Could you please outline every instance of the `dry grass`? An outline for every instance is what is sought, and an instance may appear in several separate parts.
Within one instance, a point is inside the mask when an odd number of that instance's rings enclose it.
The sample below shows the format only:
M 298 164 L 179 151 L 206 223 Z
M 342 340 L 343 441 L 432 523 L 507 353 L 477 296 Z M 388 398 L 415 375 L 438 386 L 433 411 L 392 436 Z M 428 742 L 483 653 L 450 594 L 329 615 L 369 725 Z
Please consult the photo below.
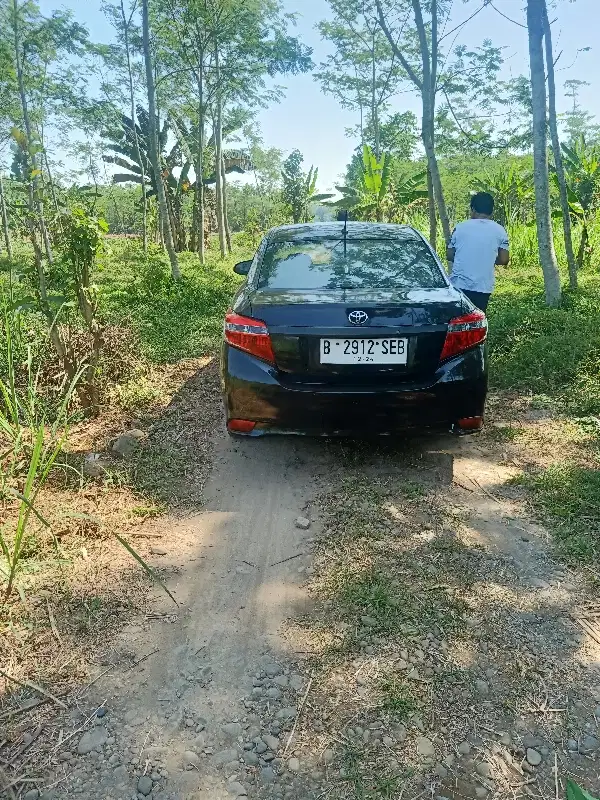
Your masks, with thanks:
M 593 761 L 568 753 L 566 741 L 594 731 L 592 676 L 586 669 L 597 643 L 583 638 L 562 610 L 575 602 L 585 583 L 550 560 L 543 543 L 535 546 L 529 566 L 524 568 L 510 549 L 506 554 L 484 545 L 481 533 L 492 523 L 518 542 L 527 522 L 527 495 L 521 487 L 501 485 L 489 487 L 475 471 L 472 489 L 450 480 L 432 482 L 433 464 L 423 463 L 420 447 L 384 451 L 370 455 L 381 464 L 379 478 L 366 470 L 358 447 L 350 470 L 323 493 L 318 503 L 324 530 L 318 544 L 315 572 L 309 586 L 315 601 L 314 612 L 288 629 L 296 650 L 306 652 L 315 680 L 297 737 L 294 754 L 311 768 L 325 773 L 327 789 L 322 796 L 334 800 L 370 800 L 443 796 L 456 800 L 468 798 L 555 797 L 552 752 L 557 754 L 560 781 L 570 775 L 592 790 L 600 785 Z M 492 409 L 503 414 L 476 443 L 488 463 L 507 463 L 515 474 L 521 469 L 542 469 L 550 464 L 549 444 L 570 457 L 586 458 L 590 440 L 577 424 L 567 420 L 527 418 L 531 408 L 515 407 L 502 398 Z M 535 771 L 524 760 L 529 739 L 537 737 L 549 753 Z M 420 736 L 434 747 L 430 757 L 420 753 Z M 542 592 L 532 577 L 541 572 L 547 582 Z M 470 753 L 461 756 L 458 747 L 468 740 Z M 334 751 L 325 767 L 323 752 Z
M 138 451 L 129 459 L 109 458 L 110 465 L 104 477 L 92 478 L 75 477 L 72 470 L 57 470 L 38 500 L 38 510 L 51 526 L 34 523 L 19 578 L 22 597 L 16 594 L 0 604 L 0 669 L 12 679 L 0 677 L 0 758 L 9 763 L 4 772 L 14 782 L 19 768 L 27 778 L 32 763 L 44 766 L 56 759 L 55 738 L 60 733 L 47 722 L 56 714 L 51 701 L 21 712 L 31 700 L 48 699 L 23 683 L 34 682 L 72 708 L 76 708 L 93 674 L 104 668 L 98 661 L 98 643 L 113 640 L 118 630 L 146 607 L 150 580 L 114 537 L 115 532 L 126 538 L 149 564 L 157 563 L 151 548 L 161 541 L 164 531 L 161 520 L 165 513 L 178 514 L 190 506 L 200 507 L 203 485 L 209 470 L 212 435 L 220 420 L 218 379 L 215 361 L 209 358 L 184 361 L 152 372 L 157 400 L 134 413 L 113 407 L 93 422 L 78 425 L 71 431 L 66 454 L 67 462 L 80 469 L 85 452 L 107 453 L 113 438 L 128 428 L 141 427 L 147 435 Z M 136 654 L 108 651 L 101 647 L 106 667 L 121 665 L 126 671 Z M 35 742 L 27 746 L 29 731 L 43 725 Z M 15 506 L 5 505 L 8 524 Z

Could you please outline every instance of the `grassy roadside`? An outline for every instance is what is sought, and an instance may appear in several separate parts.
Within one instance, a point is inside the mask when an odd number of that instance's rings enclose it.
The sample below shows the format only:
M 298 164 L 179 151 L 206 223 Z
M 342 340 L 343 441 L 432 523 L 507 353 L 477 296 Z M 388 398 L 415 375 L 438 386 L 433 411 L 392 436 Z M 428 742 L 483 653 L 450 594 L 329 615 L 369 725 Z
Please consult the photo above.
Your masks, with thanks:
M 488 436 L 504 436 L 513 458 L 524 465 L 523 473 L 515 481 L 523 490 L 533 513 L 543 520 L 555 535 L 559 551 L 569 560 L 592 562 L 600 553 L 600 341 L 600 276 L 593 267 L 580 274 L 580 289 L 575 293 L 566 293 L 561 309 L 549 309 L 543 302 L 543 284 L 538 271 L 513 264 L 501 274 L 496 294 L 490 306 L 491 389 L 501 397 L 492 405 L 494 417 L 510 423 L 502 429 L 488 429 Z M 529 424 L 526 430 L 522 424 L 525 419 Z
M 113 241 L 103 256 L 96 276 L 105 328 L 105 351 L 102 364 L 103 409 L 98 419 L 86 422 L 73 415 L 59 465 L 35 502 L 40 519 L 32 515 L 18 579 L 19 595 L 0 599 L 0 665 L 18 679 L 32 679 L 66 693 L 83 681 L 96 651 L 96 637 L 122 624 L 135 609 L 143 608 L 148 587 L 148 577 L 111 535 L 116 532 L 130 542 L 146 561 L 156 566 L 157 559 L 151 548 L 157 539 L 138 538 L 145 524 L 158 524 L 168 508 L 198 507 L 211 458 L 210 438 L 221 417 L 216 355 L 223 315 L 238 280 L 231 268 L 246 253 L 240 250 L 223 262 L 212 249 L 203 267 L 194 254 L 181 254 L 183 278 L 177 287 L 171 284 L 166 258 L 156 252 L 145 261 L 138 245 Z M 32 313 L 21 314 L 23 348 L 31 344 L 34 362 L 43 364 L 40 401 L 51 415 L 54 383 L 45 379 L 55 370 L 44 336 L 44 328 Z M 18 504 L 10 487 L 0 494 L 0 520 L 8 538 L 17 526 Z M 120 458 L 110 450 L 116 437 L 134 428 L 144 433 L 141 443 L 128 455 Z M 101 465 L 101 473 L 90 476 L 82 467 L 91 453 Z M 0 270 L 0 294 L 8 279 L 5 262 Z M 9 684 L 5 695 L 0 693 L 0 704 L 13 694 L 16 684 Z M 26 281 L 13 287 L 16 296 L 27 293 Z M 0 322 L 0 371 L 2 375 L 3 329 Z M 77 668 L 62 668 L 70 653 Z M 26 361 L 27 351 L 19 353 L 20 362 Z M 16 257 L 28 258 L 26 250 Z

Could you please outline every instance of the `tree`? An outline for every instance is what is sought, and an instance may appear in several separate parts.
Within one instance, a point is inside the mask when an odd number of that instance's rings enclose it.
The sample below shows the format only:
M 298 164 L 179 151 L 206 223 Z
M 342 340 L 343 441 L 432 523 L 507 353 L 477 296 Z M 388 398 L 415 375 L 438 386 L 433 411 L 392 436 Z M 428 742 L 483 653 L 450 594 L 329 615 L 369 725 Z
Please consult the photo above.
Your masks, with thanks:
M 149 154 L 150 160 L 156 180 L 156 184 L 160 223 L 171 266 L 171 272 L 174 280 L 178 280 L 181 275 L 177 256 L 174 246 L 168 211 L 166 196 L 160 168 L 159 143 L 157 125 L 155 77 L 150 42 L 150 34 L 148 0 L 142 0 L 142 13 L 143 47 L 146 75 L 146 83 L 148 102 L 149 132 Z
M 589 242 L 588 226 L 590 213 L 597 209 L 600 192 L 600 146 L 596 145 L 592 146 L 588 145 L 582 136 L 573 148 L 563 144 L 562 146 L 565 170 L 565 175 L 569 204 L 569 212 L 581 225 L 581 234 L 576 263 L 578 269 L 583 267 L 586 252 Z
M 556 179 L 558 185 L 561 208 L 564 240 L 571 289 L 577 289 L 577 271 L 573 249 L 569 203 L 559 135 L 556 105 L 556 96 L 553 49 L 551 28 L 547 13 L 547 9 L 544 4 L 543 14 L 545 51 L 548 91 L 548 117 Z
M 304 159 L 301 153 L 296 148 L 283 163 L 282 172 L 283 189 L 282 193 L 284 202 L 287 206 L 294 224 L 309 221 L 309 208 L 311 204 L 320 202 L 333 196 L 332 194 L 316 194 L 316 187 L 319 170 L 311 165 L 308 173 L 303 173 L 302 166 Z
M 335 49 L 321 65 L 317 77 L 326 93 L 332 94 L 340 101 L 343 107 L 360 110 L 360 143 L 370 142 L 378 159 L 382 148 L 381 135 L 381 120 L 390 99 L 395 93 L 403 74 L 402 66 L 378 24 L 375 6 L 371 0 L 328 0 L 334 16 L 333 20 L 322 21 L 317 25 L 322 37 L 332 43 Z
M 582 136 L 590 143 L 600 138 L 600 125 L 593 122 L 594 118 L 591 114 L 581 107 L 579 103 L 579 91 L 581 87 L 590 85 L 587 81 L 575 79 L 571 79 L 564 82 L 565 96 L 572 100 L 572 106 L 563 116 L 565 130 L 567 137 L 567 144 L 571 147 L 575 146 L 580 140 Z
M 536 219 L 539 253 L 544 279 L 546 302 L 552 307 L 561 303 L 561 283 L 554 249 L 550 207 L 550 197 L 547 143 L 547 116 L 546 77 L 544 63 L 544 49 L 543 42 L 545 29 L 546 7 L 545 0 L 527 0 L 527 22 L 532 93 L 534 176 Z
M 463 47 L 455 48 L 453 53 L 443 52 L 442 42 L 456 32 L 457 28 L 442 33 L 448 21 L 451 5 L 441 0 L 374 0 L 379 24 L 405 72 L 406 79 L 419 92 L 422 107 L 421 136 L 427 160 L 431 186 L 446 241 L 450 238 L 450 226 L 436 153 L 435 131 L 437 95 L 441 93 L 450 110 L 457 101 L 464 108 L 469 102 L 485 108 L 489 106 L 492 87 L 502 62 L 500 50 L 486 40 L 481 48 L 470 51 Z M 458 122 L 458 116 L 453 112 L 453 119 Z
M 340 199 L 330 204 L 332 207 L 352 211 L 352 214 L 360 219 L 382 222 L 388 217 L 393 217 L 398 221 L 405 221 L 406 209 L 414 203 L 427 197 L 427 190 L 422 188 L 426 174 L 425 170 L 413 176 L 397 176 L 395 183 L 391 182 L 391 168 L 392 156 L 384 152 L 379 160 L 368 145 L 363 145 L 361 179 L 353 186 L 336 186 L 337 190 L 343 195 Z
M 136 155 L 136 162 L 140 167 L 142 199 L 142 235 L 143 251 L 147 254 L 147 222 L 148 202 L 147 193 L 146 170 L 142 156 L 135 123 L 136 119 L 136 95 L 134 81 L 134 76 L 132 36 L 137 34 L 134 18 L 139 9 L 139 0 L 134 0 L 130 3 L 129 12 L 126 11 L 124 0 L 119 0 L 118 6 L 107 4 L 103 6 L 105 13 L 109 16 L 121 39 L 125 58 L 127 82 L 129 94 L 129 106 L 130 116 L 133 123 L 132 127 L 133 143 Z

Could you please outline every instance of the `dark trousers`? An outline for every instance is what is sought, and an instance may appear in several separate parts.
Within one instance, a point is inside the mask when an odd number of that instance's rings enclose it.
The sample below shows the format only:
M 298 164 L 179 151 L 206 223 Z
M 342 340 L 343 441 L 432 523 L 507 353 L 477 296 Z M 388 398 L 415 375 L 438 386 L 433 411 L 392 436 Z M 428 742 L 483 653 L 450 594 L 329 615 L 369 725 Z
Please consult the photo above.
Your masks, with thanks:
M 485 312 L 489 303 L 490 295 L 489 293 L 476 292 L 463 290 L 463 294 L 467 296 L 470 301 L 478 308 L 482 311 Z

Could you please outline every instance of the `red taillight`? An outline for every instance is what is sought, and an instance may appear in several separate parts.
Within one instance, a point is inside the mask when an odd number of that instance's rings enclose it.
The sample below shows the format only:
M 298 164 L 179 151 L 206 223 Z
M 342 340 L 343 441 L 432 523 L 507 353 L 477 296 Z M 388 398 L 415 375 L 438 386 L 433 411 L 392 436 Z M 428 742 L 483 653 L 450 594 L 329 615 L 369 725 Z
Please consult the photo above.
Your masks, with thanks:
M 256 422 L 248 420 L 240 419 L 230 419 L 227 426 L 229 431 L 236 433 L 245 433 L 243 434 L 251 433 L 254 429 L 256 425 Z
M 477 431 L 482 429 L 483 425 L 483 417 L 479 416 L 471 417 L 463 418 L 459 419 L 457 424 L 460 430 L 465 431 Z
M 443 349 L 439 360 L 444 360 L 459 354 L 484 341 L 487 335 L 487 320 L 485 314 L 478 310 L 476 310 L 460 317 L 455 318 L 450 321 Z
M 270 336 L 266 325 L 262 321 L 239 315 L 233 312 L 228 312 L 225 319 L 224 335 L 227 342 L 234 347 L 273 364 L 275 363 Z

